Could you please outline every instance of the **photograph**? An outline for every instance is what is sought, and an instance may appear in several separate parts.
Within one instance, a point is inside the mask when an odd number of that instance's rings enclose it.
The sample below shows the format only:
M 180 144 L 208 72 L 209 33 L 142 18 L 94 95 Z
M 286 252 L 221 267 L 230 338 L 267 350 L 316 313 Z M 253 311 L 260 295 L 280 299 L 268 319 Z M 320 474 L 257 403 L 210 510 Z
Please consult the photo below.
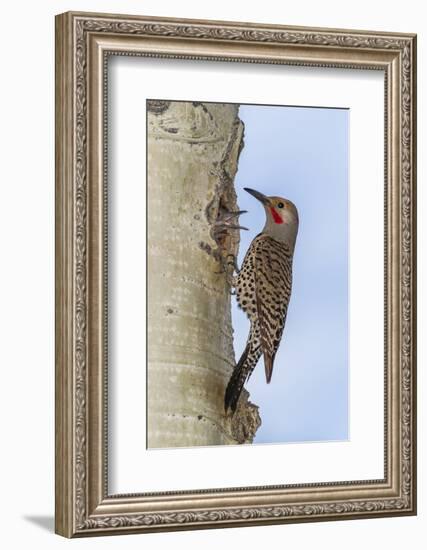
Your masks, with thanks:
M 78 537 L 414 515 L 416 508 L 416 34 L 384 28 L 374 31 L 348 28 L 270 23 L 101 13 L 65 12 L 55 18 L 55 285 L 55 532 L 65 537 Z
M 306 550 L 396 550 L 425 548 L 427 477 L 419 466 L 426 462 L 427 410 L 422 395 L 427 348 L 425 275 L 427 191 L 416 180 L 423 173 L 427 111 L 416 99 L 425 96 L 427 18 L 423 2 L 262 1 L 110 0 L 32 2 L 19 0 L 2 4 L 3 71 L 1 128 L 3 132 L 1 223 L 2 247 L 2 398 L 2 547 L 6 550 L 83 550 L 90 547 L 161 550 L 263 550 L 267 546 Z
M 147 445 L 148 449 L 219 445 L 344 441 L 349 439 L 348 385 L 349 381 L 349 207 L 348 163 L 349 155 L 349 109 L 283 105 L 240 104 L 150 99 L 146 102 L 147 124 L 147 307 Z

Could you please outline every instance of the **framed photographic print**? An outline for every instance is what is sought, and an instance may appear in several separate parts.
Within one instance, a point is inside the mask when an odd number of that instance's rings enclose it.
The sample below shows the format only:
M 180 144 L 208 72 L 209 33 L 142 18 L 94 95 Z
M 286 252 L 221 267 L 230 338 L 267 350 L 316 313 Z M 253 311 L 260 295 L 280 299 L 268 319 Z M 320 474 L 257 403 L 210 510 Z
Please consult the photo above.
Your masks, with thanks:
M 56 19 L 56 532 L 67 537 L 416 514 L 416 266 L 415 195 L 416 35 L 68 12 Z

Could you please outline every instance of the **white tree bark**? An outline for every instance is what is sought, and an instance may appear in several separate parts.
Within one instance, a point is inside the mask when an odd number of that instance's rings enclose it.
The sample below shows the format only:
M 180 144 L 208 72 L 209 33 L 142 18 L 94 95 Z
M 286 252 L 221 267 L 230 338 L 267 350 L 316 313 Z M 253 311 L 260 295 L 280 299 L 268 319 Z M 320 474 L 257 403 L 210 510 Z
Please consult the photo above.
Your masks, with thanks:
M 243 143 L 243 125 L 238 117 L 238 105 L 181 102 L 149 101 L 147 106 L 148 118 L 148 446 L 152 448 L 231 444 L 251 442 L 260 423 L 257 407 L 248 402 L 246 392 L 234 417 L 226 416 L 224 410 L 224 391 L 235 363 L 231 317 L 230 288 L 224 273 L 218 274 L 221 268 L 218 258 L 232 252 L 237 254 L 239 231 L 232 231 L 227 238 L 214 240 L 212 228 L 220 210 L 237 210 L 233 180 L 237 167 L 239 153 Z

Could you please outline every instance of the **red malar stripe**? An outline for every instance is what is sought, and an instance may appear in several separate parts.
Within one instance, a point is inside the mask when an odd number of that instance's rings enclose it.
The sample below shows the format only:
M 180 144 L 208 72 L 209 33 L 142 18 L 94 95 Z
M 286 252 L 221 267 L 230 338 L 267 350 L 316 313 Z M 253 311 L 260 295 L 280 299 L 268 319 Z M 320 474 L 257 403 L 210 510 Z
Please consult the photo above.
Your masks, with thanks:
M 275 210 L 272 206 L 270 209 L 270 210 L 272 214 L 274 221 L 277 224 L 281 224 L 283 223 L 283 219 L 281 217 Z

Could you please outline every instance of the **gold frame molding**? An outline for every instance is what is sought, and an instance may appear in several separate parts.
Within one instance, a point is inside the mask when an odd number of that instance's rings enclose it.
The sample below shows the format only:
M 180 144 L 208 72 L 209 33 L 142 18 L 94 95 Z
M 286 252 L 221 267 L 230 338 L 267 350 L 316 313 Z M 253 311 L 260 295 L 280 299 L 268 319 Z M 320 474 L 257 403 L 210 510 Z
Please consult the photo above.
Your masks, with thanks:
M 230 22 L 186 20 L 70 12 L 56 16 L 56 510 L 56 532 L 66 537 L 269 524 L 291 522 L 408 515 L 416 514 L 416 188 L 416 35 L 408 34 L 291 27 Z M 385 71 L 385 176 L 386 280 L 385 307 L 386 345 L 385 380 L 385 479 L 359 482 L 333 483 L 121 495 L 108 495 L 106 472 L 106 367 L 104 266 L 106 261 L 105 241 L 106 61 L 109 55 L 130 55 L 256 63 L 295 64 L 303 66 L 361 68 Z

